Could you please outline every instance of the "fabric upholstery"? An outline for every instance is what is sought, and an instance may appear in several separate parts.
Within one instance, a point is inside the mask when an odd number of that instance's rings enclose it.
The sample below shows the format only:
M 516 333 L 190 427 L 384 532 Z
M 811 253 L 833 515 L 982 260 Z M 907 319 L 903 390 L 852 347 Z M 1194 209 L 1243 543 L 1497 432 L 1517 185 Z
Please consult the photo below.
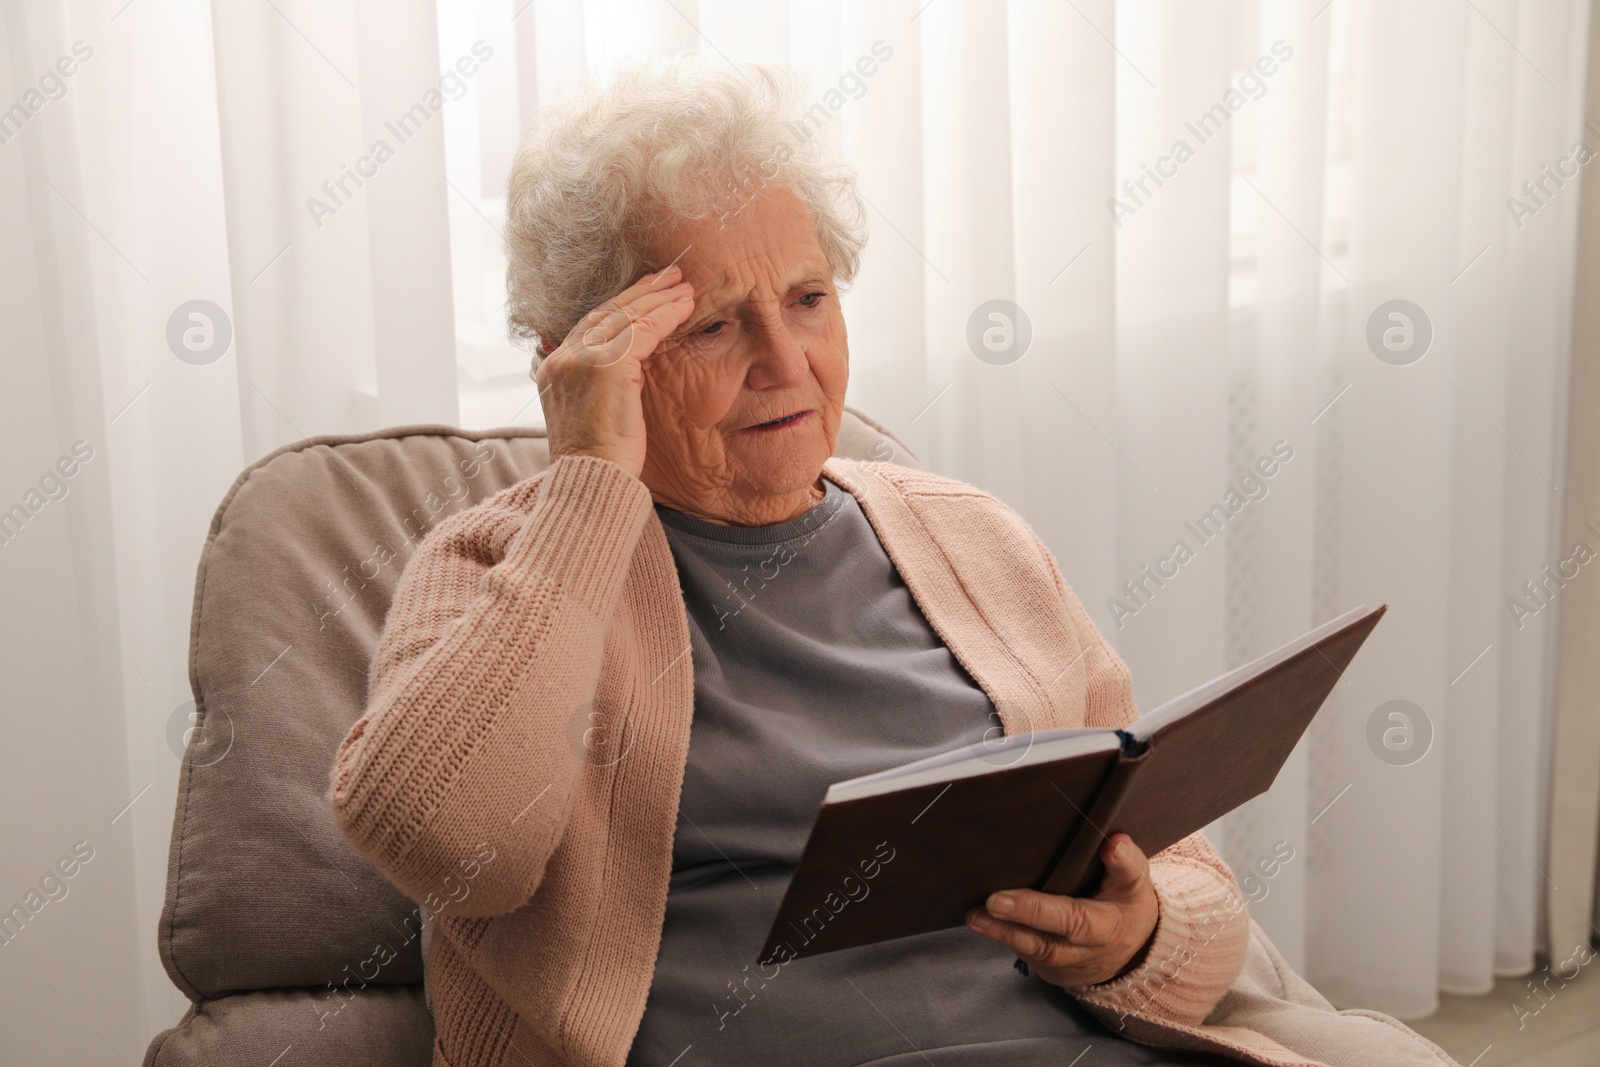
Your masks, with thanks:
M 144 1060 L 144 1067 L 359 1067 L 429 1067 L 434 1031 L 418 985 L 375 987 L 330 1006 L 312 990 L 267 990 L 228 996 L 193 1007 L 178 1026 L 164 1032 L 153 1042 Z
M 229 995 L 263 989 L 300 988 L 307 1003 L 284 1018 L 284 1042 L 257 1063 L 268 1063 L 297 1032 L 318 1033 L 319 1012 L 333 1012 L 354 992 L 364 1001 L 382 986 L 415 987 L 422 1018 L 418 910 L 347 843 L 334 824 L 326 796 L 334 752 L 366 704 L 366 670 L 396 582 L 417 544 L 441 520 L 543 470 L 550 460 L 543 430 L 510 429 L 476 432 L 441 426 L 416 426 L 297 442 L 267 456 L 240 474 L 214 516 L 198 569 L 188 668 L 198 717 L 181 768 L 158 945 L 167 974 L 192 1001 L 230 1005 L 186 1022 L 172 1049 L 195 1047 L 196 1034 L 248 1033 L 260 1000 Z M 847 411 L 836 450 L 843 456 L 918 465 L 907 449 L 869 420 Z M 151 1056 L 175 1033 L 169 1030 L 151 1046 Z M 162 1063 L 227 1061 L 162 1059 Z

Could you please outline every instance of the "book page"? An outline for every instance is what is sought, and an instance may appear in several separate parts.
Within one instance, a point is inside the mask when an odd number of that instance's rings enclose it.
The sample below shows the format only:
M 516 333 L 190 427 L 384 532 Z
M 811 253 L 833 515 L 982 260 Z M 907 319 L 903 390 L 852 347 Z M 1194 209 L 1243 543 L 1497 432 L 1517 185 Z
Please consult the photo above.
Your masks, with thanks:
M 1249 679 L 1264 673 L 1331 634 L 1355 621 L 1367 612 L 1366 605 L 1361 605 L 1313 629 L 1282 646 L 1256 659 L 1166 702 L 1134 722 L 1127 730 L 1140 740 L 1147 741 L 1162 728 L 1174 721 L 1201 708 Z
M 986 740 L 910 763 L 832 785 L 825 796 L 824 805 L 925 785 L 981 775 L 1001 770 L 1119 748 L 1121 743 L 1115 731 L 1103 729 L 1064 728 L 1056 730 L 1012 735 Z

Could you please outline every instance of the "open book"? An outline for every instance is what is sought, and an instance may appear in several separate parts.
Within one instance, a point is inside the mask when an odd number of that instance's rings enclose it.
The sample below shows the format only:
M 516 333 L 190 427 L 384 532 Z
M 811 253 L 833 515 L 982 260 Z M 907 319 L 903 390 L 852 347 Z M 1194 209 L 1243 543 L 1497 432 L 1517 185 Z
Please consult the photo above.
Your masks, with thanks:
M 1103 873 L 1098 850 L 1108 835 L 1125 831 L 1146 854 L 1152 856 L 1270 788 L 1279 770 L 1387 606 L 1354 609 L 1271 652 L 1151 711 L 1123 729 L 1059 729 L 994 739 L 830 786 L 762 952 L 761 962 L 790 959 L 961 925 L 968 910 L 999 889 L 1026 887 L 1067 895 L 1092 895 Z

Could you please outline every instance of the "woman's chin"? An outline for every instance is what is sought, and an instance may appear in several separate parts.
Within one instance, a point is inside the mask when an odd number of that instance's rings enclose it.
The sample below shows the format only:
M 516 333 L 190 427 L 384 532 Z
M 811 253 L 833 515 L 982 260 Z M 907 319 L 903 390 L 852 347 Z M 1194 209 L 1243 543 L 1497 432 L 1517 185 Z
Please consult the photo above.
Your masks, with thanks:
M 778 496 L 800 492 L 815 484 L 832 449 L 819 427 L 798 429 L 794 435 L 744 436 L 730 443 L 729 457 L 738 475 L 756 491 L 764 495 Z

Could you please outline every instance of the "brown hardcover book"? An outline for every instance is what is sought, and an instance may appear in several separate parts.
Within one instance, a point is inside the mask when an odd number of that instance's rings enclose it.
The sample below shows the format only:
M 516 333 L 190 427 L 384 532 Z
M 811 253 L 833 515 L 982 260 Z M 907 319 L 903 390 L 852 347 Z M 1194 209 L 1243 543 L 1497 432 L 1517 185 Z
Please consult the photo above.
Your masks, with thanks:
M 1097 854 L 1106 836 L 1124 831 L 1151 856 L 1270 788 L 1286 759 L 1388 605 L 1356 609 L 1146 714 L 1123 730 L 1064 729 L 1001 738 L 830 786 L 759 960 L 777 962 L 965 924 L 965 912 L 999 889 L 1027 887 L 1068 895 L 1092 895 L 1104 871 Z

